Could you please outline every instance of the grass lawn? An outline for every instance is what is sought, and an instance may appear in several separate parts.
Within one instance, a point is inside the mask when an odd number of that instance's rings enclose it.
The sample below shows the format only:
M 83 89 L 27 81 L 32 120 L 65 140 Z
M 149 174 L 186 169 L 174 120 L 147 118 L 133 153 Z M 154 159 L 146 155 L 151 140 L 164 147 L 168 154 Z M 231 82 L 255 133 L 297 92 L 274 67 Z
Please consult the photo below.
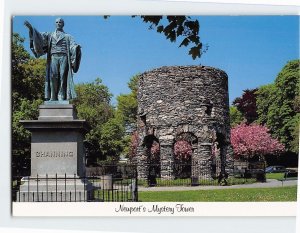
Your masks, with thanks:
M 182 179 L 173 179 L 175 180 L 169 179 L 164 179 L 156 178 L 156 186 L 159 187 L 181 186 L 191 186 L 191 180 L 190 178 Z M 227 180 L 228 181 L 228 185 L 247 184 L 255 183 L 256 181 L 256 179 L 252 178 L 248 178 L 248 179 L 232 177 Z M 217 179 L 213 180 L 200 180 L 199 183 L 201 185 L 215 186 L 219 186 L 219 184 Z M 148 186 L 148 184 L 147 180 L 138 179 L 138 185 L 146 187 Z
M 286 173 L 266 173 L 266 178 L 269 179 L 273 179 L 280 180 L 284 178 L 284 174 Z
M 146 202 L 263 202 L 292 201 L 296 201 L 297 197 L 297 186 L 289 186 L 291 187 L 268 188 L 248 188 L 234 189 L 212 190 L 204 190 L 182 191 L 158 191 L 160 192 L 151 191 L 139 192 L 139 201 Z

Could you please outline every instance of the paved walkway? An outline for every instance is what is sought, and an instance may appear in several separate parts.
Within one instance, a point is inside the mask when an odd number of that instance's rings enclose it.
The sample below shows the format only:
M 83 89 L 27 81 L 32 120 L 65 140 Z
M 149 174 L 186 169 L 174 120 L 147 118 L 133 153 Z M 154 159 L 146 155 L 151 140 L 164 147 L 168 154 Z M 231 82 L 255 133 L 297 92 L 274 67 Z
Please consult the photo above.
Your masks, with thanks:
M 209 190 L 224 189 L 228 189 L 249 188 L 262 188 L 281 187 L 292 186 L 297 185 L 298 180 L 291 180 L 283 181 L 283 182 L 273 179 L 268 179 L 267 182 L 263 183 L 244 184 L 240 185 L 224 186 L 183 186 L 163 187 L 144 187 L 138 186 L 138 191 L 178 191 L 199 190 Z

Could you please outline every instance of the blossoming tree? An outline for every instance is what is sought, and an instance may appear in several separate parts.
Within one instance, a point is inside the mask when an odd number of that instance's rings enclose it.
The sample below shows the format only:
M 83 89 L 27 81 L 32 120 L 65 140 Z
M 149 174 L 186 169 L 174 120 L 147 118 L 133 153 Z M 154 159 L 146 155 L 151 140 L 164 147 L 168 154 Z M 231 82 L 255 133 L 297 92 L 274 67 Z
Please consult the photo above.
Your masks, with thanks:
M 138 134 L 135 130 L 131 136 L 131 140 L 129 150 L 129 158 L 132 159 L 137 156 L 137 149 L 139 142 Z M 150 155 L 149 159 L 156 162 L 160 159 L 160 146 L 158 142 L 156 141 L 152 141 L 150 149 Z
M 233 147 L 234 153 L 236 158 L 240 158 L 248 160 L 252 158 L 257 157 L 264 160 L 264 156 L 269 155 L 274 155 L 282 153 L 285 149 L 283 145 L 276 139 L 272 138 L 268 131 L 268 128 L 265 126 L 254 124 L 249 125 L 241 124 L 231 129 L 231 143 Z
M 183 160 L 186 161 L 190 159 L 192 154 L 192 147 L 189 142 L 188 142 L 184 140 L 180 140 L 176 142 L 174 146 L 174 153 L 175 159 L 179 160 Z

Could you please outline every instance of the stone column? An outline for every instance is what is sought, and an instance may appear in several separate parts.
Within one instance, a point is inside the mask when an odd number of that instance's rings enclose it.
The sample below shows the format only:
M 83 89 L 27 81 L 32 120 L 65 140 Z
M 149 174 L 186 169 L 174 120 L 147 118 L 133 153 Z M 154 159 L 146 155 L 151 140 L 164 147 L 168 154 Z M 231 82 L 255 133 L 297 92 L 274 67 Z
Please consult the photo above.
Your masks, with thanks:
M 191 161 L 191 173 L 192 185 L 199 185 L 199 181 L 198 177 L 199 177 L 200 168 L 199 157 L 200 157 L 198 148 L 198 144 L 193 144 L 192 147 L 193 151 Z
M 225 149 L 226 154 L 225 154 L 224 158 L 225 168 L 226 175 L 227 173 L 229 177 L 233 177 L 234 175 L 234 160 L 233 149 L 231 145 L 227 145 Z
M 160 140 L 160 144 L 161 168 L 161 178 L 164 179 L 174 179 L 174 158 L 173 145 L 172 141 L 168 140 Z
M 144 146 L 139 145 L 137 151 L 137 166 L 138 178 L 141 179 L 145 179 L 145 181 L 148 177 L 149 170 L 148 157 L 148 148 Z
M 211 150 L 212 144 L 210 143 L 200 143 L 199 146 L 199 155 L 200 153 L 199 160 L 199 164 L 200 162 L 199 168 L 200 170 L 198 174 L 199 174 L 199 179 L 212 179 L 212 165 L 211 154 Z

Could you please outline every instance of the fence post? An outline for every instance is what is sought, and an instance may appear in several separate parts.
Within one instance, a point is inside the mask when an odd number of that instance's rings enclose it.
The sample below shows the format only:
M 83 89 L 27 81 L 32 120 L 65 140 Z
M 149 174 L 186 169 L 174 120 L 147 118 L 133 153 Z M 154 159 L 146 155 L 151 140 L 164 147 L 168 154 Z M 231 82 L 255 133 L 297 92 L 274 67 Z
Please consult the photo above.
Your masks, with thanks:
M 38 184 L 38 173 L 37 175 L 37 202 L 39 202 L 39 197 Z
M 46 189 L 47 203 L 49 201 L 48 192 L 48 174 L 46 174 Z
M 85 175 L 83 179 L 84 185 L 84 201 L 87 201 L 86 188 L 86 177 Z
M 76 203 L 76 175 L 75 173 L 74 175 L 74 180 L 75 194 L 75 198 L 74 196 L 75 199 L 74 199 Z
M 30 185 L 30 177 L 28 177 L 28 199 L 27 197 L 29 203 L 29 201 L 30 191 L 29 193 L 30 189 L 29 187 Z
M 64 186 L 65 192 L 65 203 L 66 201 L 66 194 L 67 196 L 66 191 L 66 172 L 65 175 L 64 179 L 65 183 L 64 181 L 65 185 L 64 184 L 65 188 Z
M 135 167 L 135 177 L 134 181 L 135 179 L 134 193 L 134 197 L 133 201 L 136 201 L 137 203 L 138 199 L 138 176 L 137 167 Z
M 57 172 L 55 177 L 56 183 L 56 203 L 57 201 Z
M 17 184 L 18 189 L 19 188 L 21 184 L 21 179 L 20 177 L 17 177 L 17 182 L 18 182 L 20 182 L 19 186 L 18 183 Z M 19 189 L 19 202 L 21 202 L 21 192 Z M 19 181 L 19 179 L 20 179 L 20 180 Z

